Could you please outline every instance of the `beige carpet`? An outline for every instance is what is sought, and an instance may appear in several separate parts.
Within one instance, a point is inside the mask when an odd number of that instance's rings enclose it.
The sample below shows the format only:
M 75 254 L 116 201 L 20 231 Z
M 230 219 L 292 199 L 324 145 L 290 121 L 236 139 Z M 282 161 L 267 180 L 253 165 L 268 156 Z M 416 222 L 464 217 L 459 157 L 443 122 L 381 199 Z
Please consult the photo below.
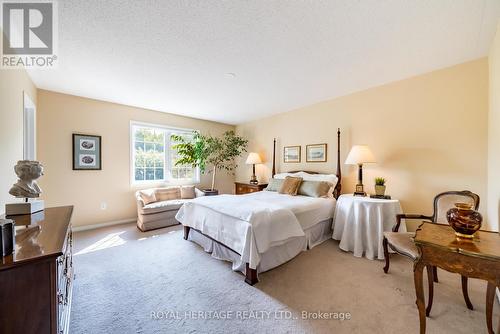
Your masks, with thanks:
M 252 287 L 244 283 L 242 275 L 231 271 L 229 264 L 212 258 L 196 245 L 183 239 L 180 226 L 142 234 L 131 223 L 98 230 L 75 233 L 75 252 L 74 263 L 76 270 L 71 321 L 71 333 L 418 333 L 418 316 L 415 301 L 411 263 L 402 257 L 393 256 L 389 275 L 382 272 L 382 262 L 357 258 L 340 250 L 337 242 L 330 240 L 271 271 L 260 275 L 261 282 Z M 459 276 L 439 270 L 440 283 L 436 284 L 433 310 L 427 321 L 427 333 L 486 333 L 484 304 L 486 283 L 471 279 L 469 291 L 475 310 L 469 312 L 464 303 L 461 293 Z M 350 320 L 302 320 L 302 312 L 317 312 L 350 313 Z M 495 305 L 495 329 L 498 318 L 498 305 Z M 227 320 L 216 319 L 227 315 Z

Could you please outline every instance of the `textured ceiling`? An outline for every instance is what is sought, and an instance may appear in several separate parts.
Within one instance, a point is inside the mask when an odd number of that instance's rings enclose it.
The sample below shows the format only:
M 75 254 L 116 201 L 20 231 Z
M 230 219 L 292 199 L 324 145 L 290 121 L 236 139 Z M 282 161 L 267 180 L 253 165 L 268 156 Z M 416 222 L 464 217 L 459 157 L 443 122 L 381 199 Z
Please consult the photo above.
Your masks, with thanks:
M 210 0 L 188 1 L 103 1 L 59 0 L 58 4 L 59 16 L 59 67 L 54 70 L 31 70 L 30 74 L 39 88 L 226 123 L 237 124 L 364 89 L 481 57 L 487 55 L 500 15 L 500 0 L 386 0 L 272 1 L 268 0 L 232 1 Z

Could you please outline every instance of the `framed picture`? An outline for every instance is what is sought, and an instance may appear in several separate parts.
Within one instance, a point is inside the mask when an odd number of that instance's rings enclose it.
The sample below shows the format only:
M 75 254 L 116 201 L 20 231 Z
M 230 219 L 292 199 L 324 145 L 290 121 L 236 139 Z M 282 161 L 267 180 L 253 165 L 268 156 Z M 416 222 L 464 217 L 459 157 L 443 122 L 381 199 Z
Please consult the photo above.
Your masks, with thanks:
M 287 146 L 285 147 L 284 148 L 284 162 L 287 163 L 300 163 L 301 159 L 301 146 Z
M 101 136 L 78 134 L 73 134 L 73 170 L 102 170 L 102 164 L 101 159 L 102 155 L 101 148 Z
M 325 143 L 323 144 L 318 144 L 306 145 L 306 162 L 326 162 L 327 160 L 327 144 Z

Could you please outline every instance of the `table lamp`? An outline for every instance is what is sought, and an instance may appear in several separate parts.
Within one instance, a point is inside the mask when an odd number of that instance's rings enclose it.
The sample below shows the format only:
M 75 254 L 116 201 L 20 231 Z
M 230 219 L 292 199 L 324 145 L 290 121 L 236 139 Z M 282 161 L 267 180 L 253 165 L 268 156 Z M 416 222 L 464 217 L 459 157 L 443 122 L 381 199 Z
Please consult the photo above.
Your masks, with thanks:
M 364 145 L 354 145 L 351 149 L 345 162 L 345 164 L 356 165 L 359 167 L 358 172 L 358 183 L 356 186 L 356 190 L 354 193 L 355 196 L 366 196 L 366 193 L 364 191 L 363 182 L 362 167 L 364 163 L 374 163 L 376 162 L 373 154 L 370 150 L 368 146 Z
M 259 155 L 257 153 L 251 152 L 248 156 L 246 162 L 246 164 L 250 164 L 253 165 L 253 171 L 252 176 L 250 182 L 252 184 L 258 184 L 258 181 L 256 177 L 255 170 L 255 164 L 259 164 L 262 163 L 262 162 Z

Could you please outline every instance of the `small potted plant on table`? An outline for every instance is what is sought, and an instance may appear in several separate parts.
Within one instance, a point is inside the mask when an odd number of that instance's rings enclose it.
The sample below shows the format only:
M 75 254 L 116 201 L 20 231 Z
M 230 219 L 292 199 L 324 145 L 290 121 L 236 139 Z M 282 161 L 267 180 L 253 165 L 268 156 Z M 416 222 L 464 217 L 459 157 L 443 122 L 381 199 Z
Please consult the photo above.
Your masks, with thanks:
M 386 180 L 382 177 L 376 177 L 375 180 L 375 190 L 376 196 L 380 196 L 381 197 L 385 196 L 386 185 L 385 187 Z

